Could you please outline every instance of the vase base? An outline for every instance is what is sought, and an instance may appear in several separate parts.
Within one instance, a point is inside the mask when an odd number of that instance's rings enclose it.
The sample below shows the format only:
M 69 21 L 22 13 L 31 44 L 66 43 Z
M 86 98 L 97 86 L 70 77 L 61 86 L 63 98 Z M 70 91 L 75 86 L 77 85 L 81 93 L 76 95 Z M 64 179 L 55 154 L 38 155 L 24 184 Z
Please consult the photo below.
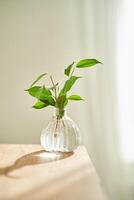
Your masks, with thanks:
M 66 149 L 68 148 L 60 149 L 53 149 L 47 148 L 42 145 L 43 149 L 48 152 L 57 153 L 69 153 L 74 152 L 74 150 L 78 147 L 76 147 L 73 149 Z

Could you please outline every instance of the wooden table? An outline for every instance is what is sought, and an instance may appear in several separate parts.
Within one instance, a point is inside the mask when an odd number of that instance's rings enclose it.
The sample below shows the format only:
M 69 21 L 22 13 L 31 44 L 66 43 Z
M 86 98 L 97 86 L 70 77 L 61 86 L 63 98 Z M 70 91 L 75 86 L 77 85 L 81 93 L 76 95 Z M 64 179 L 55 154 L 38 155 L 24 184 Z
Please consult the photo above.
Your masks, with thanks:
M 80 146 L 74 153 L 66 153 L 62 154 L 58 153 L 49 153 L 44 151 L 40 145 L 25 145 L 1 144 L 0 147 L 0 200 L 106 200 L 105 196 L 100 186 L 99 181 L 93 166 L 84 147 Z

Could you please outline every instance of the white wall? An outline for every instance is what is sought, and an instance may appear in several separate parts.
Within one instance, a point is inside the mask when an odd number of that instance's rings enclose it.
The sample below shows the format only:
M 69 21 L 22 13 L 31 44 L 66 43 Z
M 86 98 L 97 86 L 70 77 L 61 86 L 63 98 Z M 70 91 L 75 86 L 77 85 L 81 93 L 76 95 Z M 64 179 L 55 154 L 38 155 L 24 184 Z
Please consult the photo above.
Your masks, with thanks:
M 35 78 L 38 75 L 44 72 L 52 73 L 56 80 L 62 79 L 63 70 L 66 65 L 84 56 L 83 44 L 82 39 L 83 35 L 81 27 L 79 26 L 81 18 L 81 1 L 73 0 L 55 0 L 0 0 L 0 82 L 1 88 L 0 111 L 0 142 L 5 143 L 38 143 L 41 129 L 48 120 L 54 111 L 50 108 L 38 111 L 31 108 L 34 100 L 29 96 L 24 91 Z M 72 103 L 69 110 L 70 115 L 79 125 L 84 136 L 87 131 L 86 115 L 84 113 L 88 102 L 83 103 Z M 77 91 L 82 90 L 78 93 L 85 95 L 85 91 L 83 87 L 85 84 L 84 80 L 75 87 Z

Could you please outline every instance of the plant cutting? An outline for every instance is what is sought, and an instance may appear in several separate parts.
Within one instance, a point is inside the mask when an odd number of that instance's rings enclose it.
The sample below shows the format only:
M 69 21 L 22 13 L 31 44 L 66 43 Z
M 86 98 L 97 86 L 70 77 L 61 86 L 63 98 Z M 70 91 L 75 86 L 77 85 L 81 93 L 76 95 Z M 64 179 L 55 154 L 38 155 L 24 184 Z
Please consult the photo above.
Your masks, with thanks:
M 37 100 L 33 106 L 31 106 L 35 109 L 42 109 L 47 107 L 50 106 L 54 107 L 56 111 L 54 115 L 45 128 L 43 128 L 41 135 L 41 143 L 45 150 L 49 151 L 72 152 L 79 144 L 80 143 L 80 139 L 79 130 L 77 126 L 66 114 L 66 108 L 70 101 L 80 101 L 84 99 L 79 95 L 74 93 L 70 94 L 72 95 L 69 94 L 72 89 L 73 85 L 82 77 L 75 75 L 77 69 L 88 68 L 95 66 L 97 64 L 102 64 L 101 62 L 95 59 L 83 59 L 81 60 L 77 62 L 73 62 L 68 66 L 66 67 L 64 71 L 64 75 L 66 76 L 64 83 L 61 83 L 55 82 L 51 74 L 49 77 L 51 82 L 51 86 L 46 86 L 46 84 L 39 85 L 38 82 L 47 76 L 47 73 L 44 73 L 37 77 L 37 78 L 30 86 L 26 91 L 33 97 Z

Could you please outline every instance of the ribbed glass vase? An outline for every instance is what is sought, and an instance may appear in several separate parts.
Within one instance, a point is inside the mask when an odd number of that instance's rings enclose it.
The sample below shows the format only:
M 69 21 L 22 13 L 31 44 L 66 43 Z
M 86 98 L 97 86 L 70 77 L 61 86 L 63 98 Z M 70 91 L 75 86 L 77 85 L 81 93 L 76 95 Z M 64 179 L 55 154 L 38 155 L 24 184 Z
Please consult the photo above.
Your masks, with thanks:
M 61 110 L 59 113 L 59 109 L 56 109 L 56 111 L 52 118 L 50 120 L 45 128 L 44 127 L 41 133 L 41 144 L 46 151 L 67 152 L 71 152 L 75 149 L 76 149 L 80 142 L 80 139 L 79 130 L 77 126 L 73 121 L 72 119 L 71 119 L 67 116 L 65 111 L 63 110 L 61 115 Z

